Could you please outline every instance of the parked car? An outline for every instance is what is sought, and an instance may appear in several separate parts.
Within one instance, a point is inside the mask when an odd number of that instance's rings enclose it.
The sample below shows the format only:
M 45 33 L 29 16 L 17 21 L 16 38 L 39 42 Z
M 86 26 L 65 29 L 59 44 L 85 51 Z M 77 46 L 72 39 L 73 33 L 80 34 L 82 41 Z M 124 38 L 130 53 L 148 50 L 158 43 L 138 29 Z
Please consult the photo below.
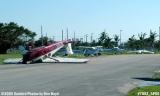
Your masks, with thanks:
M 86 48 L 84 51 L 84 55 L 87 56 L 97 56 L 101 55 L 101 54 L 100 50 L 97 49 L 93 47 L 89 48 Z

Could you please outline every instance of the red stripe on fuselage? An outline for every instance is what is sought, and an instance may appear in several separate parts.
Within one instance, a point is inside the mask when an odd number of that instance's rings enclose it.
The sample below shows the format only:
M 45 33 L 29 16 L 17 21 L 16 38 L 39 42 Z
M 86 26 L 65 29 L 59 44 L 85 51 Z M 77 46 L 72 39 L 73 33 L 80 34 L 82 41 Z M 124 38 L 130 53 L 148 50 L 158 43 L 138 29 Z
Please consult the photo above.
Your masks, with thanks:
M 57 42 L 48 46 L 36 48 L 31 50 L 27 53 L 27 59 L 28 57 L 27 61 L 29 61 L 44 55 L 62 46 L 67 43 L 69 42 Z

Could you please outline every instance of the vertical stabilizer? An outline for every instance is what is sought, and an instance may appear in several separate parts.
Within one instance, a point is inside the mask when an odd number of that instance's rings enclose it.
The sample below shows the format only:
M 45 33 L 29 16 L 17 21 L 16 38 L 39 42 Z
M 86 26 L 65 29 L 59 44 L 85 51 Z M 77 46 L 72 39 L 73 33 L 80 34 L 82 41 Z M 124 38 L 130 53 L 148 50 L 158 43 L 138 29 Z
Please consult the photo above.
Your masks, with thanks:
M 67 54 L 71 55 L 69 54 L 74 54 L 71 46 L 71 43 L 69 43 L 66 45 L 67 53 Z

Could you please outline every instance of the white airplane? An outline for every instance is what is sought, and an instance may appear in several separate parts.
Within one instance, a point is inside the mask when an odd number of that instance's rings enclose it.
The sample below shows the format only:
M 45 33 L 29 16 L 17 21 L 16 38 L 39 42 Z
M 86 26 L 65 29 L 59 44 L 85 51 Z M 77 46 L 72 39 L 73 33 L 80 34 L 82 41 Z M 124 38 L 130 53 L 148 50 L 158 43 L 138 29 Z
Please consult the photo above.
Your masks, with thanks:
M 46 62 L 50 63 L 48 62 L 53 63 L 51 62 L 56 63 L 86 63 L 90 60 L 86 59 L 82 59 L 70 58 L 54 57 L 53 56 L 55 53 L 63 47 L 66 47 L 67 51 L 67 54 L 73 54 L 72 48 L 71 45 L 71 41 L 67 40 L 68 41 L 60 41 L 47 46 L 43 46 L 41 47 L 35 48 L 27 52 L 23 58 L 22 60 L 22 58 L 8 59 L 4 60 L 4 63 L 12 63 L 10 64 L 17 63 L 23 63 L 21 62 L 30 63 L 35 63 L 37 62 L 48 63 Z
M 146 54 L 154 54 L 154 52 L 153 51 L 143 50 L 137 50 L 135 51 L 128 51 L 128 53 L 132 53 L 143 54 L 143 53 Z

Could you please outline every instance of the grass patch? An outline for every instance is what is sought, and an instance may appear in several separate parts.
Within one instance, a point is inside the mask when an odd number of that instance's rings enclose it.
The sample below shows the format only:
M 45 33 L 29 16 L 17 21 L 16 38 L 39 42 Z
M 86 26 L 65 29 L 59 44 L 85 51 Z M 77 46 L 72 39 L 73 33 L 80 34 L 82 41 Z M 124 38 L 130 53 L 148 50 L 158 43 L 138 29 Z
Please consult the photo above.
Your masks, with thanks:
M 160 51 L 155 51 L 155 54 L 160 54 Z
M 0 64 L 3 64 L 3 62 L 5 59 L 12 58 L 21 58 L 23 56 L 21 54 L 17 53 L 9 53 L 7 54 L 0 54 Z
M 160 96 L 160 86 L 145 86 L 147 87 L 143 87 L 141 88 L 139 87 L 134 89 L 129 92 L 127 96 Z

